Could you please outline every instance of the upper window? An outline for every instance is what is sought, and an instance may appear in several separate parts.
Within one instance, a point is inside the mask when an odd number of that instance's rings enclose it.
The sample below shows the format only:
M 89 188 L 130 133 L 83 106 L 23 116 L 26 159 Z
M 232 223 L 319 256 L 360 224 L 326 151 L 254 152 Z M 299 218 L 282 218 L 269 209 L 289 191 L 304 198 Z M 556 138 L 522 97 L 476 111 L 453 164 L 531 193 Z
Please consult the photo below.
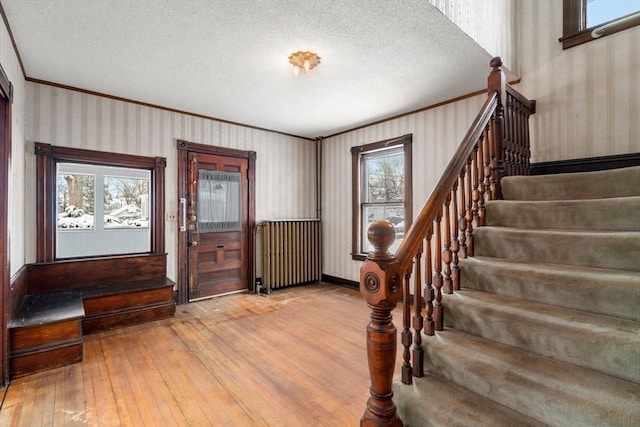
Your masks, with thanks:
M 398 138 L 381 141 L 352 148 L 353 182 L 353 232 L 352 255 L 354 259 L 364 260 L 367 253 L 373 250 L 367 238 L 367 231 L 372 222 L 379 220 L 388 220 L 394 226 L 396 233 L 396 240 L 389 250 L 394 253 L 405 235 L 404 234 L 412 219 L 411 204 L 411 134 Z
M 564 49 L 578 45 L 640 24 L 640 0 L 564 0 L 563 9 L 563 36 L 560 40 L 563 44 Z

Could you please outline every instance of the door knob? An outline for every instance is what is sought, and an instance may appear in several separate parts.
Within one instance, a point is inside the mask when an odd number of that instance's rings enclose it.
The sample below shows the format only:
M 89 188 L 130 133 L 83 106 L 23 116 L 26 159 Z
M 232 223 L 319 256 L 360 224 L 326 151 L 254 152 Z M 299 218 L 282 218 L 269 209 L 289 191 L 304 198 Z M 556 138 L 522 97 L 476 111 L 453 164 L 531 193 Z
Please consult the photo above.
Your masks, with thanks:
M 197 246 L 198 242 L 197 241 L 193 241 L 189 243 L 189 246 L 192 247 Z

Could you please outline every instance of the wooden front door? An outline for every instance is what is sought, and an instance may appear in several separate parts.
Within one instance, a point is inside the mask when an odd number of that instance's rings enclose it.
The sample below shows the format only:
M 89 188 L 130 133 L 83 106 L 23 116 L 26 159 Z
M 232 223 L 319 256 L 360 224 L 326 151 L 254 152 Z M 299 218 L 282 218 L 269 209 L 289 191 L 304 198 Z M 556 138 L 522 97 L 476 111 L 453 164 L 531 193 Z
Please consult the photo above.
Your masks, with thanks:
M 189 168 L 187 227 L 188 289 L 188 301 L 248 289 L 248 237 L 251 232 L 248 225 L 248 159 L 192 152 L 188 155 Z

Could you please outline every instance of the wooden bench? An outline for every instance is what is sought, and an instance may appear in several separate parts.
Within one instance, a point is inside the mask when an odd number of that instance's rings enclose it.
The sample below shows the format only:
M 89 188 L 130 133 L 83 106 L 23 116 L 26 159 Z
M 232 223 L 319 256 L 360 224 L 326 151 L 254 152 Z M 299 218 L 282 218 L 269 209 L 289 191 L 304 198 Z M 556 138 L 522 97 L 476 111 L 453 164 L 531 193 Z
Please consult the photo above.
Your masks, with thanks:
M 82 331 L 81 322 L 85 314 L 81 291 L 73 290 L 26 296 L 18 311 L 9 322 L 10 349 L 9 360 L 11 376 L 16 377 L 81 361 L 83 357 Z
M 83 335 L 170 317 L 175 314 L 174 282 L 166 277 L 166 254 L 147 254 L 134 256 L 34 264 L 28 265 L 22 293 L 16 293 L 15 309 L 9 323 L 10 335 L 10 373 L 13 378 L 78 362 L 83 359 L 82 342 Z
M 156 280 L 151 280 L 106 286 L 106 285 L 88 288 L 83 290 L 83 299 L 85 314 L 82 324 L 83 334 L 90 334 L 120 327 L 171 317 L 175 314 L 175 302 L 173 294 L 174 282 L 167 278 Z

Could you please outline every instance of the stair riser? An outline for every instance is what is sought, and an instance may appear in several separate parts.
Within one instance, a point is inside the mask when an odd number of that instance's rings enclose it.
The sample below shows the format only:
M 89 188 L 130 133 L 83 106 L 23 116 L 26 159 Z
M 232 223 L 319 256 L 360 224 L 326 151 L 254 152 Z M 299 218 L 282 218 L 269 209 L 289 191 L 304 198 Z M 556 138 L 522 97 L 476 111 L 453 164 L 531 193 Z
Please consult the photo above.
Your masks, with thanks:
M 530 427 L 544 427 L 545 425 L 528 417 L 494 402 L 487 397 L 478 395 L 439 377 L 431 375 L 426 375 L 421 378 L 414 378 L 414 383 L 408 386 L 397 381 L 394 384 L 393 391 L 398 413 L 406 426 L 433 427 L 470 426 L 507 426 Z
M 486 204 L 487 216 L 487 225 L 519 228 L 542 229 L 591 230 L 626 231 L 640 231 L 640 222 L 638 217 L 640 210 L 640 196 L 631 198 L 623 198 L 577 201 L 561 201 L 553 202 L 541 201 L 537 202 L 491 201 Z
M 474 252 L 476 256 L 494 257 L 525 261 L 590 267 L 640 271 L 640 232 L 584 233 L 576 233 L 549 231 L 527 231 L 511 229 L 503 229 L 495 227 L 480 227 L 474 231 Z
M 475 290 L 549 304 L 555 304 L 564 307 L 640 321 L 640 274 L 619 275 L 578 272 L 574 270 L 562 270 L 542 269 L 533 265 L 503 266 L 480 261 L 474 257 L 460 260 L 460 280 L 462 288 Z
M 504 200 L 569 200 L 636 196 L 640 196 L 640 167 L 631 167 L 629 168 L 619 169 L 597 172 L 549 175 L 529 177 L 508 177 L 501 180 Z
M 514 366 L 514 360 L 508 363 L 493 358 L 491 354 L 484 356 L 485 348 L 477 346 L 461 346 L 448 340 L 443 334 L 444 339 L 424 337 L 425 357 L 425 365 L 429 372 L 438 375 L 482 396 L 486 396 L 499 403 L 550 425 L 567 426 L 595 427 L 610 426 L 635 426 L 640 416 L 640 407 L 629 403 L 639 400 L 637 386 L 627 382 L 618 382 L 614 384 L 606 384 L 601 381 L 618 381 L 607 376 L 598 379 L 594 379 L 565 384 L 564 372 L 557 374 L 563 379 L 559 380 L 543 375 L 538 376 L 537 372 L 545 369 L 547 363 L 557 369 L 557 363 L 543 359 L 538 360 L 532 366 L 530 356 L 522 356 L 521 362 Z M 607 394 L 608 387 L 617 387 L 614 397 Z M 525 370 L 518 369 L 520 364 L 527 366 Z M 520 360 L 521 356 L 515 356 L 515 360 Z
M 513 310 L 508 311 L 478 303 L 471 298 L 460 297 L 451 303 L 444 303 L 446 326 L 507 345 L 565 362 L 570 363 L 634 382 L 640 383 L 640 338 L 640 329 L 616 331 L 596 326 L 589 327 L 570 318 L 562 319 L 540 315 L 536 318 Z

